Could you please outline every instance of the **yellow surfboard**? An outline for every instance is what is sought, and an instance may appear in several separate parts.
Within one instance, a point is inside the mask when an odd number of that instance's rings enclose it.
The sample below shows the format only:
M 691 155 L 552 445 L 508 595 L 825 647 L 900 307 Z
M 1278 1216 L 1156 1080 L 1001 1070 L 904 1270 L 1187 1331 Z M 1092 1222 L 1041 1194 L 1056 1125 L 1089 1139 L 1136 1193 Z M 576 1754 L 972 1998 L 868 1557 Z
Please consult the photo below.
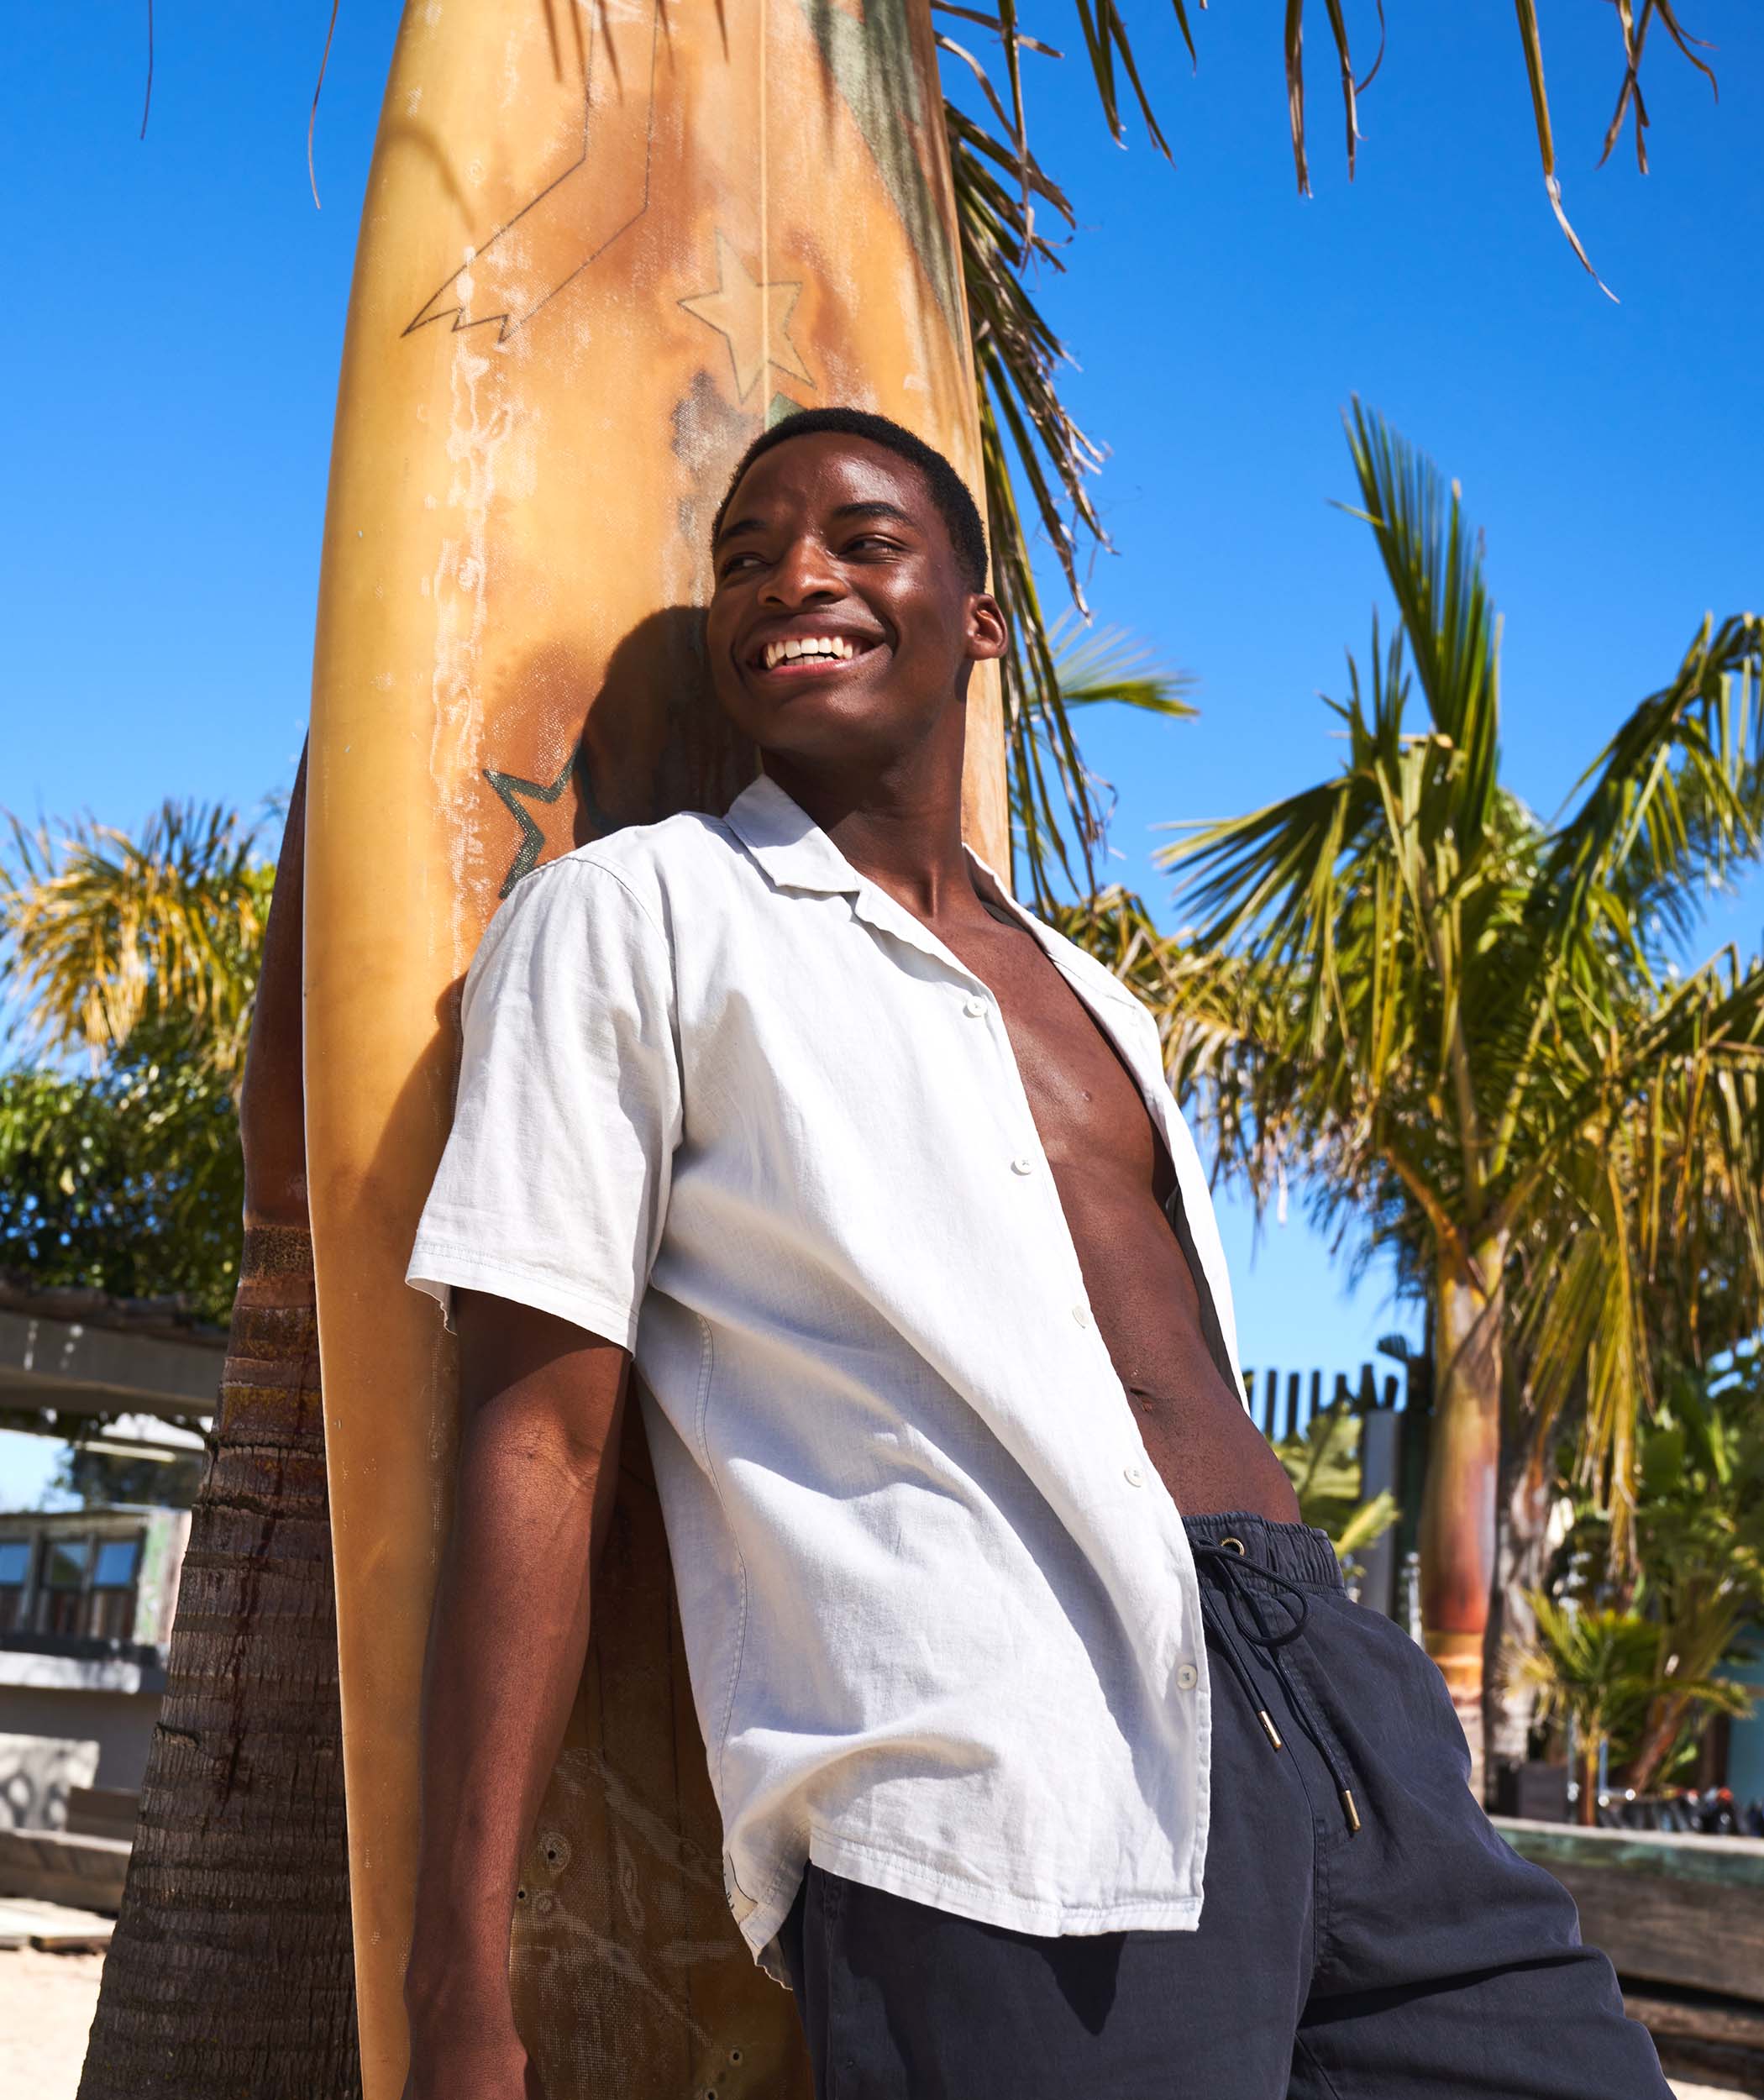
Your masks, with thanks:
M 706 528 L 733 459 L 769 417 L 822 402 L 876 408 L 923 433 L 979 483 L 970 365 L 928 13 L 912 0 L 408 0 L 392 67 L 365 206 L 342 373 L 320 593 L 311 760 L 306 934 L 307 1135 L 336 1565 L 360 2023 L 366 2100 L 397 2100 L 407 2053 L 399 1989 L 412 1920 L 421 1654 L 449 1495 L 455 1399 L 452 1351 L 432 1307 L 402 1284 L 407 1248 L 450 1119 L 459 984 L 497 900 L 536 862 L 622 825 L 727 804 L 753 767 L 705 700 L 698 613 L 707 589 Z M 550 2100 L 788 2094 L 806 2090 L 788 1998 L 754 1971 L 723 1905 L 718 1829 L 685 1673 L 659 1515 L 639 1433 L 631 1441 L 585 1680 L 523 1878 L 512 1945 L 518 2008 Z M 994 865 L 1007 862 L 1001 728 L 990 685 L 971 709 L 969 832 Z

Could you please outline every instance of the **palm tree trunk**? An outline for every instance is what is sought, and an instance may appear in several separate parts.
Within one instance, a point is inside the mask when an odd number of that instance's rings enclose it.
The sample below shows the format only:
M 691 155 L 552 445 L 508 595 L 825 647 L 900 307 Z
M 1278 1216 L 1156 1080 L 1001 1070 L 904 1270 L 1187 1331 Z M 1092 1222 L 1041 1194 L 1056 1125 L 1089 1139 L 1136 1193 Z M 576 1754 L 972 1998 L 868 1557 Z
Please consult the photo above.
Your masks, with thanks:
M 1582 1749 L 1579 1756 L 1578 1787 L 1576 1820 L 1579 1825 L 1588 1828 L 1596 1827 L 1598 1814 L 1599 1769 L 1599 1746 L 1596 1740 L 1590 1740 Z
M 1547 1469 L 1536 1462 L 1535 1438 L 1522 1410 L 1509 1407 L 1502 1443 L 1494 1580 L 1483 1649 L 1485 1678 L 1484 1715 L 1488 1758 L 1492 1767 L 1521 1764 L 1528 1755 L 1537 1703 L 1537 1693 L 1508 1666 L 1515 1654 L 1534 1643 L 1537 1629 L 1529 1593 L 1543 1589 L 1546 1578 L 1551 1483 Z
M 1678 1736 L 1691 1702 L 1683 1694 L 1662 1695 L 1655 1701 L 1636 1751 L 1623 1777 L 1622 1783 L 1639 1793 L 1647 1791 Z
M 349 2100 L 359 2093 L 333 1584 L 310 1233 L 307 1225 L 299 979 L 304 769 L 291 802 L 266 939 L 240 1113 L 247 1177 L 245 1242 L 209 1463 L 195 1510 L 170 1651 L 167 1690 L 149 1759 L 129 1877 L 87 2054 L 78 2100 Z
M 1483 1799 L 1484 1776 L 1483 1649 L 1494 1568 L 1496 1498 L 1499 1462 L 1504 1239 L 1497 1235 L 1474 1243 L 1467 1257 L 1454 1248 L 1441 1252 L 1436 1281 L 1436 1388 L 1420 1530 L 1422 1612 L 1426 1646 L 1444 1675 L 1471 1751 L 1473 1791 Z

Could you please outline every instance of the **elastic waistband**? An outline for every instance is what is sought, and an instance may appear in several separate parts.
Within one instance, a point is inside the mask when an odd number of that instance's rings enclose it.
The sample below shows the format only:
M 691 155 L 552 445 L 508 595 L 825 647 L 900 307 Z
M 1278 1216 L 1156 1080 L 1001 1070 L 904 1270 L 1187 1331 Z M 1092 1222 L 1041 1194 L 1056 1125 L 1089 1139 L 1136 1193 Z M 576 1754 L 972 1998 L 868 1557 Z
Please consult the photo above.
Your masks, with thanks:
M 1291 1581 L 1334 1589 L 1342 1588 L 1340 1568 L 1331 1542 L 1325 1531 L 1299 1524 L 1275 1522 L 1255 1514 L 1237 1512 L 1186 1517 L 1184 1525 L 1191 1543 L 1221 1546 L 1231 1539 L 1240 1542 L 1251 1572 L 1258 1564 Z

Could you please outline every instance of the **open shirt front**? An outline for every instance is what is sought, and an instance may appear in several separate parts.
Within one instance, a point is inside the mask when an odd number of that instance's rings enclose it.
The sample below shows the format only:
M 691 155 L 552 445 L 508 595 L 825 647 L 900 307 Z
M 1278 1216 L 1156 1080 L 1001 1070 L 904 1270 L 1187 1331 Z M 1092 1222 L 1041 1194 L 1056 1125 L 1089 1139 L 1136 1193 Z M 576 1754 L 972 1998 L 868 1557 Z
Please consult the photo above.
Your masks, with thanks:
M 761 777 L 721 820 L 692 814 L 612 835 L 535 870 L 496 915 L 467 978 L 456 1117 L 410 1260 L 409 1281 L 442 1300 L 465 1287 L 547 1310 L 633 1351 L 669 1537 L 698 1719 L 724 1824 L 726 1890 L 748 1944 L 764 1958 L 810 1859 L 837 1874 L 976 1919 L 1043 1935 L 1194 1927 L 1200 1911 L 1208 1814 L 1209 1687 L 1196 1576 L 1179 1512 L 1152 1467 L 1087 1301 L 1079 1265 L 1000 1011 L 988 990 L 907 910 L 858 871 L 777 784 Z M 1241 1390 L 1229 1284 L 1204 1171 L 1163 1072 L 1157 1026 L 1137 999 L 1094 959 L 1013 904 L 977 858 L 979 885 L 1026 924 L 1120 1052 L 1171 1152 L 1200 1287 Z

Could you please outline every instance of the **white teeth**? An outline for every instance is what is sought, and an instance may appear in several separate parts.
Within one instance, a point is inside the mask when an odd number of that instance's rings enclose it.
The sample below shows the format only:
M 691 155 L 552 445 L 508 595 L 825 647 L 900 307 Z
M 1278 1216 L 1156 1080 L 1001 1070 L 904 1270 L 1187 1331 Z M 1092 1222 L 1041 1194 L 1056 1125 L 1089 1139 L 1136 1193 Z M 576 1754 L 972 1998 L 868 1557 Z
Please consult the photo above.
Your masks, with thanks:
M 853 643 L 841 637 L 807 637 L 776 640 L 766 644 L 764 659 L 765 668 L 770 669 L 781 662 L 794 661 L 804 657 L 821 657 L 837 660 L 850 660 L 856 653 Z

